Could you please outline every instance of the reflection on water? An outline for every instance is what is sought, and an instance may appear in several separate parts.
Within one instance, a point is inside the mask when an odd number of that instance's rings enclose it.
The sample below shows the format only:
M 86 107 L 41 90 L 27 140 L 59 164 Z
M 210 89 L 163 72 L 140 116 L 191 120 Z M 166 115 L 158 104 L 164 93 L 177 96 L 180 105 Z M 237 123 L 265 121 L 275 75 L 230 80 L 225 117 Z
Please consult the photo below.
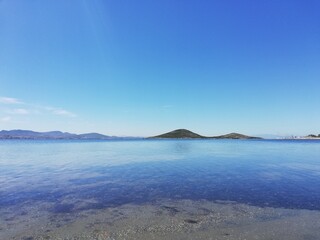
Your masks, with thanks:
M 74 213 L 86 210 L 120 206 L 124 204 L 151 204 L 163 199 L 180 201 L 184 200 L 231 201 L 261 207 L 320 210 L 320 141 L 306 141 L 228 140 L 139 140 L 137 141 L 91 141 L 85 142 L 69 141 L 0 141 L 0 210 L 10 208 L 42 204 L 48 213 Z
M 174 150 L 172 151 L 174 151 L 178 154 L 183 154 L 190 153 L 192 149 L 192 142 L 188 141 L 174 141 L 173 143 L 172 141 L 172 146 Z

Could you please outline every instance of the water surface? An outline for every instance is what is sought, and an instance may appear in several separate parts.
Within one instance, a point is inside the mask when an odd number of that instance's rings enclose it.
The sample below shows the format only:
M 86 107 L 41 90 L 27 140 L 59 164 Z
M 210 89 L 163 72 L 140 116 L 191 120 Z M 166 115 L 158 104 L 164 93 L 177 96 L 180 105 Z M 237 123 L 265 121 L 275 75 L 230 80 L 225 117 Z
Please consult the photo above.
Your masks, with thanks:
M 226 201 L 230 201 L 255 207 L 268 207 L 286 209 L 320 210 L 320 140 L 298 140 L 294 141 L 278 140 L 146 140 L 124 141 L 21 141 L 9 140 L 0 142 L 0 209 L 9 214 L 12 209 L 22 209 L 26 206 L 41 206 L 41 210 L 51 214 L 65 214 L 76 213 L 80 214 L 84 211 L 118 207 L 128 204 L 142 205 L 155 203 L 159 201 Z

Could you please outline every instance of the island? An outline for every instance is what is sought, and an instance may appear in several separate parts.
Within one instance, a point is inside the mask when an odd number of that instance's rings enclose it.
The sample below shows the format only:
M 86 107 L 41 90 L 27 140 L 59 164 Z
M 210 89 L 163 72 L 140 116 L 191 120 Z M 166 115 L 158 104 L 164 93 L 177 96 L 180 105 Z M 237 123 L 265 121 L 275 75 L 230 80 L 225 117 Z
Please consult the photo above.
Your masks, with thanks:
M 249 136 L 237 133 L 231 133 L 223 135 L 210 137 L 200 135 L 189 130 L 185 129 L 179 129 L 159 135 L 155 136 L 149 138 L 154 139 L 263 139 L 259 137 L 257 137 Z
M 202 136 L 186 129 L 179 129 L 159 135 L 151 137 L 149 138 L 194 138 L 199 139 L 206 138 L 208 137 Z

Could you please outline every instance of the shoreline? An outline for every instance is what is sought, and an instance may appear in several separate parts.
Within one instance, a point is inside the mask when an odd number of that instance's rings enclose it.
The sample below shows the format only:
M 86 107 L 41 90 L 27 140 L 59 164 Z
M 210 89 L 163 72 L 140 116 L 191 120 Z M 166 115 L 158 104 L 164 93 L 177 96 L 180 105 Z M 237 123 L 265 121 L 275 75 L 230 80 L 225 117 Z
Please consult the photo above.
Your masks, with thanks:
M 47 205 L 39 202 L 36 207 L 24 206 L 20 209 L 25 214 L 10 216 L 6 216 L 5 211 L 0 211 L 1 215 L 5 217 L 6 221 L 0 221 L 1 232 L 0 237 L 4 239 L 97 239 L 103 240 L 132 239 L 146 240 L 151 239 L 161 240 L 170 239 L 176 240 L 189 239 L 221 239 L 236 240 L 253 239 L 294 240 L 305 239 L 305 235 L 312 239 L 320 239 L 320 234 L 317 223 L 320 218 L 320 211 L 276 208 L 267 207 L 263 208 L 234 202 L 218 201 L 213 202 L 205 200 L 177 200 L 163 199 L 157 202 L 139 205 L 129 204 L 101 209 L 93 209 L 80 212 L 82 213 L 51 214 L 46 211 Z M 290 233 L 286 230 L 290 228 Z

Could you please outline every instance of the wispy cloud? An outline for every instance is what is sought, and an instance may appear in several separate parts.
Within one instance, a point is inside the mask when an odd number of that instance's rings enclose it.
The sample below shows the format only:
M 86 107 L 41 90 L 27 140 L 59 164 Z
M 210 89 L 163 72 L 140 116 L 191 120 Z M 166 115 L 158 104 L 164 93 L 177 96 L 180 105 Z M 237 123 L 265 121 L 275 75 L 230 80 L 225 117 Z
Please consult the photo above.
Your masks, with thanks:
M 58 115 L 70 117 L 76 117 L 76 114 L 73 113 L 63 109 L 54 109 L 56 110 L 52 110 L 52 113 L 56 115 Z
M 6 123 L 6 122 L 10 122 L 11 121 L 11 117 L 7 116 L 2 118 L 1 117 L 0 121 Z
M 26 115 L 30 113 L 29 110 L 21 108 L 17 108 L 19 109 L 13 109 L 8 111 L 9 114 L 15 114 L 22 115 Z
M 52 114 L 57 115 L 71 117 L 76 117 L 76 114 L 64 109 L 60 108 L 52 107 L 50 107 L 46 106 L 48 107 L 44 107 L 42 108 Z
M 6 97 L 0 97 L 0 103 L 9 104 L 24 104 L 23 102 L 16 98 Z
M 15 106 L 15 107 L 11 106 L 9 106 L 5 108 L 10 108 L 5 111 L 8 115 L 24 115 L 45 114 L 51 114 L 59 116 L 70 117 L 74 117 L 78 116 L 74 113 L 65 109 L 58 107 L 45 106 L 41 105 L 36 105 L 31 103 L 27 103 L 20 100 L 20 99 L 9 97 L 0 97 L 0 103 L 10 105 L 10 104 Z M 14 104 L 23 104 L 23 108 L 17 108 Z M 2 120 L 2 122 L 6 119 Z

